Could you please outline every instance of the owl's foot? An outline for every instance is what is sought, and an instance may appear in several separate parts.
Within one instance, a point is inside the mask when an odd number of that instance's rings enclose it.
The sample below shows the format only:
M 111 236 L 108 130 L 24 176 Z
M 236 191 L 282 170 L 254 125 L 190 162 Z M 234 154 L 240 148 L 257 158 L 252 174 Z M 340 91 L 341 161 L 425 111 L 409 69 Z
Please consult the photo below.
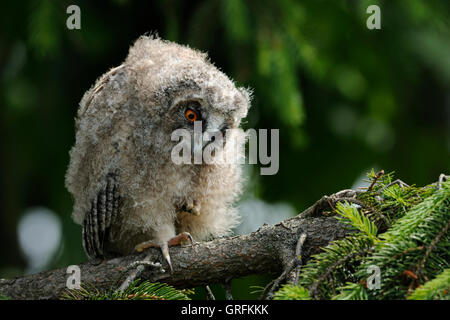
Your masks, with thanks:
M 188 232 L 184 232 L 177 235 L 168 241 L 161 244 L 158 244 L 152 241 L 148 241 L 138 244 L 135 248 L 136 252 L 141 252 L 146 249 L 152 247 L 160 247 L 163 257 L 168 264 L 172 273 L 173 273 L 173 270 L 169 253 L 169 246 L 173 246 L 178 245 L 182 246 L 185 243 L 189 242 L 192 244 L 196 244 L 192 237 Z

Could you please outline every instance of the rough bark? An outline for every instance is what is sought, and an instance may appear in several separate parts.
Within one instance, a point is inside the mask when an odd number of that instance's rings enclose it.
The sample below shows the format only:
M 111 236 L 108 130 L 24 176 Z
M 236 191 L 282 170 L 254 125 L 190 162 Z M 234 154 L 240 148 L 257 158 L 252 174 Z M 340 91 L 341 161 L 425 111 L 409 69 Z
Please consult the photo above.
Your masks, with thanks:
M 343 238 L 349 231 L 333 217 L 322 217 L 318 216 L 321 211 L 337 200 L 334 194 L 331 198 L 325 196 L 301 214 L 272 226 L 265 225 L 257 231 L 250 234 L 214 240 L 185 247 L 171 247 L 170 251 L 174 272 L 172 273 L 148 268 L 140 275 L 140 279 L 147 279 L 153 282 L 164 282 L 179 288 L 187 288 L 214 283 L 224 283 L 232 279 L 252 274 L 265 274 L 278 275 L 283 272 L 295 257 L 296 245 L 301 234 L 306 233 L 307 237 L 302 249 L 303 263 L 307 260 L 310 255 L 318 252 L 321 247 L 326 246 L 331 240 Z M 0 294 L 13 299 L 57 299 L 66 288 L 66 283 L 68 276 L 66 267 L 13 279 L 0 279 Z M 143 253 L 106 260 L 97 265 L 88 262 L 77 265 L 81 268 L 81 285 L 90 284 L 99 290 L 108 289 L 117 289 L 130 272 L 127 267 L 137 260 L 143 260 L 147 255 L 151 261 L 159 262 L 167 269 L 158 249 L 152 248 Z

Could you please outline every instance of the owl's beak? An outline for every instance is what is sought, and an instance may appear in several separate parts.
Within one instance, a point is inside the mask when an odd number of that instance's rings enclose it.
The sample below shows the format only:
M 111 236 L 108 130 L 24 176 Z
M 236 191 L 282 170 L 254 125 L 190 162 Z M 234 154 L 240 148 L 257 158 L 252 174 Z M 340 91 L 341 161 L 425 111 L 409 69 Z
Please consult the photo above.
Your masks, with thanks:
M 228 129 L 230 129 L 230 125 L 227 123 L 225 123 L 218 128 L 220 129 L 212 130 L 207 130 L 208 133 L 211 133 L 206 135 L 204 140 L 203 141 L 203 145 L 202 149 L 204 149 L 206 146 L 215 141 L 215 134 L 220 133 L 220 134 L 222 138 L 222 144 L 225 145 L 226 141 L 226 134 Z
M 220 130 L 220 131 L 222 134 L 224 143 L 226 143 L 226 136 L 227 130 L 231 128 L 231 126 L 227 123 L 225 123 Z

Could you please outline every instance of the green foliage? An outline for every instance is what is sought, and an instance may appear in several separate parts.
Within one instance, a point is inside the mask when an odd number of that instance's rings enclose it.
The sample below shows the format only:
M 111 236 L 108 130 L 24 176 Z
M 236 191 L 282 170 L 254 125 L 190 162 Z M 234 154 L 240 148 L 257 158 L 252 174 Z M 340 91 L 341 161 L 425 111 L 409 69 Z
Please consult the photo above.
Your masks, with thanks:
M 101 292 L 94 287 L 89 285 L 78 290 L 66 290 L 63 294 L 61 298 L 65 300 L 190 300 L 189 295 L 193 294 L 193 290 L 178 290 L 164 283 L 152 283 L 145 281 L 136 280 L 124 291 L 118 291 L 115 289 L 111 289 L 106 292 Z
M 144 32 L 156 32 L 162 37 L 208 52 L 213 62 L 239 84 L 253 89 L 252 107 L 244 124 L 245 128 L 280 128 L 280 170 L 276 176 L 261 176 L 253 169 L 247 194 L 255 195 L 267 202 L 286 202 L 298 209 L 307 207 L 321 196 L 351 186 L 362 172 L 371 166 L 396 168 L 404 179 L 422 185 L 438 174 L 437 169 L 450 169 L 446 109 L 450 75 L 450 31 L 448 22 L 449 0 L 302 1 L 294 0 L 269 1 L 221 0 L 195 1 L 130 1 L 124 0 L 98 1 L 79 0 L 75 3 L 81 8 L 81 30 L 68 30 L 66 8 L 73 2 L 48 0 L 25 0 L 20 1 L 0 1 L 0 129 L 3 140 L 0 149 L 0 177 L 4 199 L 0 205 L 0 231 L 3 248 L 0 263 L 0 276 L 7 277 L 12 268 L 19 276 L 26 268 L 14 231 L 26 208 L 37 205 L 52 209 L 61 219 L 63 231 L 60 249 L 46 269 L 78 263 L 86 258 L 81 245 L 80 230 L 70 218 L 73 202 L 63 184 L 68 162 L 68 152 L 74 141 L 74 117 L 80 100 L 84 93 L 102 73 L 122 62 L 131 43 Z M 423 200 L 432 189 L 391 187 L 378 194 L 385 200 L 380 203 L 371 191 L 367 193 L 366 205 L 378 209 L 364 213 L 382 233 L 413 206 Z M 376 3 L 381 7 L 382 30 L 368 30 L 366 7 Z M 248 297 L 248 284 L 264 285 L 265 279 L 237 280 L 233 291 L 236 297 Z
M 423 285 L 418 288 L 407 298 L 413 300 L 450 300 L 450 270 L 448 267 L 440 274 L 434 279 L 427 282 Z
M 274 295 L 274 300 L 311 300 L 311 298 L 307 289 L 303 287 L 286 284 L 281 287 Z
M 337 291 L 340 292 L 340 293 L 331 297 L 331 299 L 336 300 L 367 300 L 368 298 L 367 290 L 366 290 L 365 286 L 359 283 L 354 283 L 348 282 L 345 286 L 339 287 Z
M 386 232 L 379 237 L 383 240 L 377 244 L 374 252 L 359 269 L 358 274 L 361 279 L 367 276 L 366 270 L 369 265 L 377 265 L 382 271 L 381 290 L 371 290 L 371 297 L 383 299 L 389 298 L 404 299 L 409 292 L 427 279 L 434 277 L 444 269 L 450 266 L 450 235 L 447 231 L 450 221 L 450 181 L 443 183 L 443 187 L 412 208 L 403 216 Z M 408 202 L 405 198 L 403 202 Z
M 57 25 L 64 22 L 64 17 L 60 9 L 63 8 L 57 6 L 52 0 L 40 0 L 33 4 L 30 9 L 33 13 L 30 18 L 29 25 L 29 45 L 40 58 L 55 55 L 59 50 L 61 38 L 60 36 L 61 28 Z
M 335 241 L 327 247 L 323 248 L 323 252 L 318 254 L 311 258 L 309 262 L 303 267 L 300 276 L 300 284 L 308 288 L 311 296 L 316 298 L 321 297 L 331 297 L 331 293 L 335 291 L 337 286 L 349 280 L 357 280 L 354 278 L 355 266 L 362 262 L 363 257 L 371 250 L 374 243 L 373 238 L 362 233 L 355 235 L 351 235 L 343 239 Z
M 392 183 L 393 174 L 375 175 L 373 171 L 368 175 L 373 183 L 370 189 L 358 195 L 356 203 L 343 202 L 337 204 L 335 211 L 339 220 L 356 230 L 344 238 L 333 242 L 320 253 L 312 257 L 302 270 L 299 281 L 299 285 L 308 289 L 311 297 L 318 299 L 422 299 L 438 298 L 444 299 L 448 298 L 450 254 L 450 181 L 444 182 L 439 190 L 434 184 L 420 188 L 406 185 L 400 182 Z M 380 288 L 368 289 L 369 269 L 375 265 L 380 271 Z
M 347 202 L 343 203 L 338 203 L 336 208 L 336 212 L 341 216 L 339 219 L 340 221 L 353 227 L 360 231 L 375 241 L 378 230 L 375 224 L 365 215 L 359 212 L 355 205 L 351 205 Z

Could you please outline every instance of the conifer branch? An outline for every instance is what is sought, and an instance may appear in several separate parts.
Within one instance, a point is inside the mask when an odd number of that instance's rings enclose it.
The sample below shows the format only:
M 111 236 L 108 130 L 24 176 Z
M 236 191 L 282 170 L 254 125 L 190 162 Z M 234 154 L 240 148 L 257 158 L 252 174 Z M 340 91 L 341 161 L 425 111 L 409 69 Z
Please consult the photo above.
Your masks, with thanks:
M 398 299 L 427 296 L 442 298 L 448 297 L 448 272 L 450 265 L 449 236 L 450 222 L 450 183 L 445 175 L 441 175 L 439 182 L 419 188 L 392 179 L 392 174 L 376 174 L 371 172 L 369 178 L 376 179 L 369 191 L 344 190 L 330 196 L 324 196 L 313 205 L 297 216 L 283 221 L 273 226 L 263 226 L 259 230 L 248 235 L 219 239 L 182 248 L 176 247 L 170 249 L 175 273 L 164 272 L 160 266 L 166 266 L 159 250 L 152 248 L 143 253 L 109 260 L 96 265 L 89 263 L 80 264 L 82 286 L 94 288 L 100 292 L 110 292 L 110 296 L 122 296 L 134 288 L 123 290 L 129 281 L 121 289 L 117 290 L 126 278 L 130 279 L 130 265 L 139 278 L 150 283 L 164 283 L 180 289 L 217 283 L 228 284 L 231 279 L 253 274 L 268 274 L 276 278 L 263 290 L 262 297 L 296 299 L 322 298 L 343 299 Z M 8 280 L 0 280 L 0 294 L 15 299 L 59 299 L 66 291 L 66 268 Z M 379 290 L 369 290 L 366 286 L 368 267 L 377 266 L 382 272 L 383 281 Z M 385 219 L 386 230 L 379 229 L 376 224 L 382 215 Z M 93 297 L 90 293 L 80 292 L 80 297 Z M 292 282 L 286 286 L 281 284 L 285 281 Z M 281 290 L 274 292 L 280 285 Z M 420 285 L 426 287 L 422 291 Z
M 441 239 L 449 230 L 450 228 L 450 219 L 448 222 L 436 236 L 433 240 L 429 246 L 428 246 L 423 258 L 420 261 L 417 268 L 416 274 L 421 275 L 424 264 L 425 266 L 426 261 L 430 256 L 432 251 L 434 250 Z
M 162 273 L 159 268 L 146 268 L 140 271 L 139 278 L 153 282 L 163 282 L 178 288 L 191 288 L 197 286 L 203 286 L 213 283 L 225 283 L 231 279 L 253 274 L 268 274 L 276 276 L 284 272 L 291 262 L 296 260 L 295 254 L 297 243 L 301 234 L 305 233 L 309 236 L 302 246 L 302 261 L 307 261 L 308 257 L 319 252 L 321 247 L 328 245 L 332 240 L 343 238 L 349 231 L 334 217 L 305 217 L 301 214 L 272 226 L 263 226 L 259 230 L 248 235 L 220 239 L 185 247 L 170 247 L 174 273 L 166 272 Z M 13 299 L 59 299 L 66 290 L 67 275 L 66 268 L 62 268 L 13 279 L 0 279 L 0 294 Z M 158 249 L 150 248 L 147 252 L 108 260 L 96 265 L 88 262 L 80 264 L 82 286 L 88 284 L 100 291 L 105 290 L 117 289 L 128 276 L 127 268 L 133 263 L 147 257 L 146 261 L 165 264 Z M 318 214 L 322 208 L 317 210 Z

